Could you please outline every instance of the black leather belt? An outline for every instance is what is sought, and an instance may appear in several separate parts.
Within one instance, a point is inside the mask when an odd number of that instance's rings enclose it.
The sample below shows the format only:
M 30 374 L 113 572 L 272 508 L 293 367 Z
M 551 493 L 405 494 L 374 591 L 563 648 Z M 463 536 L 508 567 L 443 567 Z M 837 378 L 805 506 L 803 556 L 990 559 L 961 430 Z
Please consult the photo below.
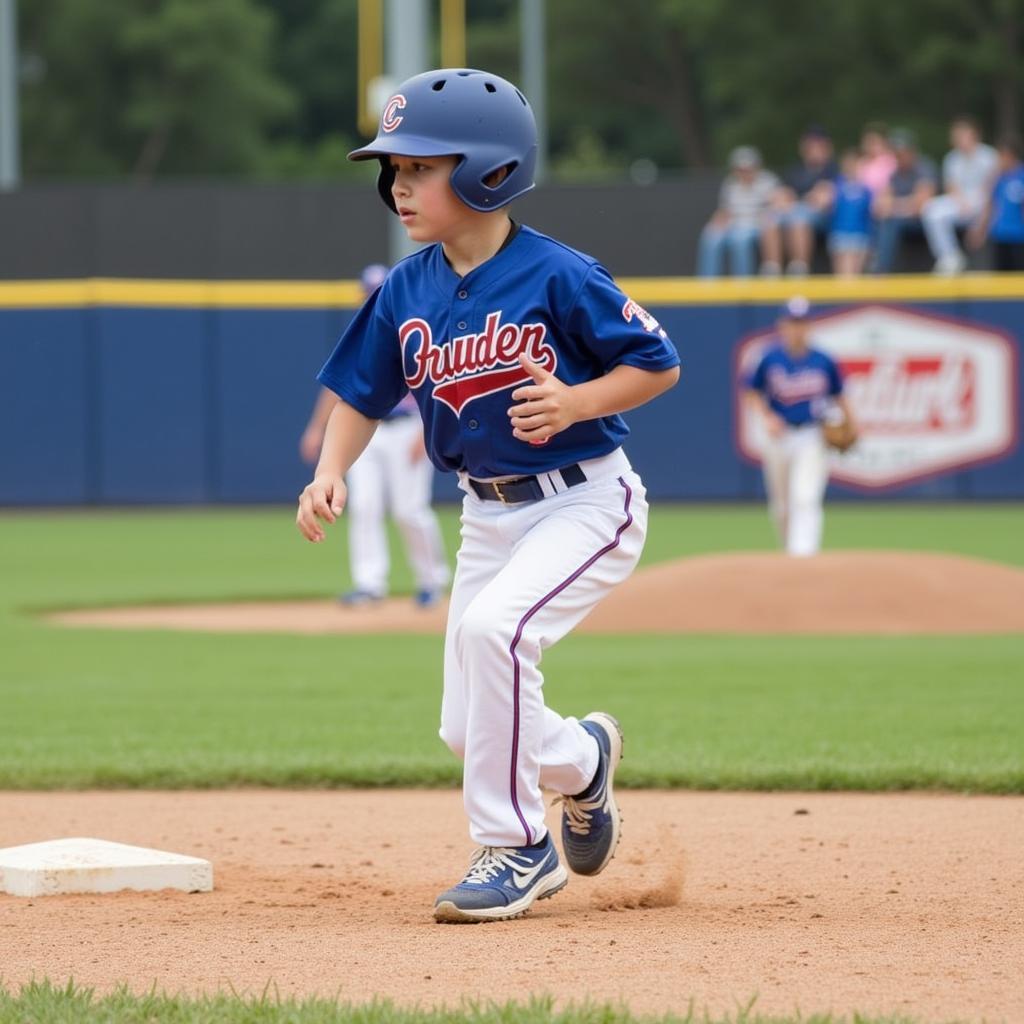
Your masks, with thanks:
M 483 500 L 499 501 L 505 504 L 516 504 L 538 500 L 546 496 L 538 476 L 524 476 L 505 481 L 487 482 L 469 478 L 468 482 L 476 495 Z M 585 482 L 587 478 L 582 468 L 577 464 L 573 464 L 544 475 L 561 480 L 567 489 Z

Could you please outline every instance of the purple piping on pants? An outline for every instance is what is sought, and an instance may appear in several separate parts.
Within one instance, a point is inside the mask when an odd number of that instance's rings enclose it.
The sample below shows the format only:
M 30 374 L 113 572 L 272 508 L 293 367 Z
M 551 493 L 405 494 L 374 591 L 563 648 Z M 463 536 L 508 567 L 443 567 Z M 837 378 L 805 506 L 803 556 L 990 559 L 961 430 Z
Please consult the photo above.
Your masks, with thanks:
M 534 841 L 532 830 L 525 820 L 518 801 L 516 784 L 519 738 L 519 724 L 520 664 L 516 651 L 524 629 L 531 617 L 576 580 L 602 557 L 619 545 L 621 536 L 634 520 L 630 509 L 632 490 L 621 476 L 618 481 L 625 490 L 624 511 L 626 518 L 623 524 L 618 527 L 614 539 L 585 562 L 567 578 L 530 608 L 520 620 L 510 648 L 510 655 L 513 663 L 514 697 L 513 735 L 511 759 L 510 788 L 512 804 L 526 836 L 526 845 L 531 845 Z

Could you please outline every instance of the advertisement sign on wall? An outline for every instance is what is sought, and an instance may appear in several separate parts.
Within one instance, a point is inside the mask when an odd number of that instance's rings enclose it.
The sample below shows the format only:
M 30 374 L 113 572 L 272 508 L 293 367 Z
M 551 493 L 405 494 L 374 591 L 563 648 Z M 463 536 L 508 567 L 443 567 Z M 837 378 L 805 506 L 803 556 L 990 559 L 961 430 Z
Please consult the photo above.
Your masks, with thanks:
M 811 343 L 836 358 L 844 377 L 847 396 L 862 433 L 857 445 L 844 455 L 833 455 L 832 479 L 863 490 L 885 490 L 996 459 L 1014 449 L 1018 430 L 1016 346 L 1013 338 L 986 325 L 887 306 L 871 305 L 817 317 L 811 324 Z M 764 440 L 759 418 L 751 414 L 745 402 L 737 402 L 737 440 L 742 457 L 759 462 Z M 741 375 L 773 335 L 769 330 L 743 340 L 736 356 Z

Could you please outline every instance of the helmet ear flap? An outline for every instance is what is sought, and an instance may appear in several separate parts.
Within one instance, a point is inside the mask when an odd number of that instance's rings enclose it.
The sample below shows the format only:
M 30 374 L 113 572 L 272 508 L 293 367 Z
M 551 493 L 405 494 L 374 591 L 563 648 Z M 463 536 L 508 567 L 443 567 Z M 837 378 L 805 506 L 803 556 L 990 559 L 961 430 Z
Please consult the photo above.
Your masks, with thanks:
M 380 168 L 377 180 L 377 189 L 382 199 L 392 212 L 397 213 L 397 209 L 392 192 L 395 174 L 391 166 L 391 156 L 379 156 Z

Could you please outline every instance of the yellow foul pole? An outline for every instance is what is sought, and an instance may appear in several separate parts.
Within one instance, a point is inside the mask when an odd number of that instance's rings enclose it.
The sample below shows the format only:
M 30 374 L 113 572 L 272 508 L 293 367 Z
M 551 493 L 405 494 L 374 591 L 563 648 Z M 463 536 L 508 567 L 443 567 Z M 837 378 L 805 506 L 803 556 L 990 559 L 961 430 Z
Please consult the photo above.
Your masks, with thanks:
M 361 133 L 371 138 L 376 132 L 379 111 L 371 108 L 370 84 L 383 75 L 383 0 L 358 0 L 358 127 Z
M 450 68 L 466 66 L 466 21 L 465 0 L 440 0 L 440 28 L 441 66 Z

